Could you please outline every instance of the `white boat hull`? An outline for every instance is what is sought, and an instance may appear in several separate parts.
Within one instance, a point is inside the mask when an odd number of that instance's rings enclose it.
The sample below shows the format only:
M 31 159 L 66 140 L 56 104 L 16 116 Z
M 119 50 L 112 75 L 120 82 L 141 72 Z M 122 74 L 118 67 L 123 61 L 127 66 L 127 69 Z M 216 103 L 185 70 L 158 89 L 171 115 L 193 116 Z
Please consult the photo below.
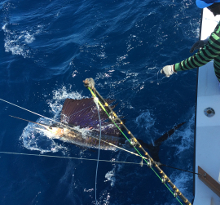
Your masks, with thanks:
M 205 170 L 211 177 L 219 183 L 220 165 L 220 89 L 219 84 L 214 72 L 213 61 L 212 61 L 198 69 L 198 77 L 197 97 L 196 120 L 195 145 L 195 172 L 198 172 L 198 166 Z M 195 196 L 194 200 L 193 205 L 220 205 L 220 197 L 215 193 L 206 185 L 201 181 L 197 175 L 195 175 L 195 182 L 194 186 L 195 188 L 194 192 Z M 206 39 L 212 32 L 220 20 L 220 16 L 215 17 L 207 8 L 203 9 L 203 13 L 201 31 L 201 40 Z M 204 110 L 208 108 L 213 109 L 215 113 L 213 116 L 209 117 L 205 114 Z

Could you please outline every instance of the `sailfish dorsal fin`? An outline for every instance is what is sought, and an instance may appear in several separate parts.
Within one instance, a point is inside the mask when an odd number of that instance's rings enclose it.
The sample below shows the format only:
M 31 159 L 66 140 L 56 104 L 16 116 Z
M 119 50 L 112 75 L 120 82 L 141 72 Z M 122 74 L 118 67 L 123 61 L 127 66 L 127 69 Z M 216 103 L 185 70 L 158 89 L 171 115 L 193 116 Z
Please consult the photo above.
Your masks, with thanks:
M 81 128 L 91 127 L 94 131 L 99 129 L 99 118 L 97 108 L 92 98 L 88 98 L 84 99 L 77 100 L 73 99 L 66 99 L 63 105 L 63 107 L 61 113 L 61 119 L 60 119 L 62 123 L 67 124 L 71 126 L 78 126 Z M 112 123 L 108 118 L 107 114 L 101 109 L 99 110 L 101 121 L 102 129 L 102 133 L 104 134 L 118 136 L 121 134 L 118 130 Z M 105 100 L 109 103 L 113 102 L 113 100 Z

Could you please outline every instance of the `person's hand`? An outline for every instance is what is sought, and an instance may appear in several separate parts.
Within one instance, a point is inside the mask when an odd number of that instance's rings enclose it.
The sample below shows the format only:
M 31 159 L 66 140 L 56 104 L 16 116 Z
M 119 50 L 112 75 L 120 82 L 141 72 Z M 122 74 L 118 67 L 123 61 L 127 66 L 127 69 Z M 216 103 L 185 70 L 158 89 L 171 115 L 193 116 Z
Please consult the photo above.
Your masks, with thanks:
M 190 53 L 193 53 L 194 51 L 199 49 L 200 48 L 201 48 L 208 43 L 208 39 L 204 40 L 200 40 L 193 44 L 193 45 L 190 50 Z
M 161 73 L 165 75 L 166 77 L 170 77 L 170 75 L 171 75 L 175 72 L 174 69 L 174 65 L 167 65 L 161 69 L 160 72 Z

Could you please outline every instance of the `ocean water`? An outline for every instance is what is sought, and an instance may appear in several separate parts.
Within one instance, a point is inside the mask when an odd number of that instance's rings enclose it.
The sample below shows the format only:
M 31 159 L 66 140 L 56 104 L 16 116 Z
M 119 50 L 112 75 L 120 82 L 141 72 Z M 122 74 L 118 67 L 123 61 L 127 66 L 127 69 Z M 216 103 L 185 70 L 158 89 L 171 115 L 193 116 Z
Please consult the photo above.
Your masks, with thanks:
M 182 122 L 187 122 L 161 145 L 159 154 L 161 163 L 183 169 L 193 171 L 195 110 L 197 70 L 182 72 L 167 78 L 157 72 L 165 65 L 176 63 L 190 56 L 189 50 L 192 44 L 198 40 L 200 24 L 201 10 L 196 7 L 194 0 L 142 0 L 118 1 L 82 0 L 78 1 L 68 0 L 41 0 L 35 1 L 19 0 L 0 0 L 0 17 L 1 21 L 0 34 L 0 98 L 16 104 L 55 120 L 59 120 L 59 115 L 63 103 L 66 98 L 80 99 L 92 97 L 90 93 L 84 86 L 82 81 L 89 76 L 95 80 L 96 88 L 103 97 L 115 99 L 118 104 L 115 111 L 126 119 L 126 125 L 137 138 L 153 144 L 156 139 L 174 126 Z M 23 155 L 0 154 L 0 205 L 9 205 L 84 204 L 95 204 L 95 183 L 96 161 Z M 114 161 L 122 161 L 140 163 L 140 158 L 121 151 L 100 151 L 100 159 L 112 162 L 99 162 L 97 185 L 97 204 L 104 205 L 121 205 L 125 204 L 140 205 L 167 205 L 179 203 L 148 167 L 135 164 L 114 163 Z M 0 106 L 0 151 L 54 156 L 96 159 L 98 154 L 97 150 L 83 149 L 72 144 L 51 138 L 36 131 L 33 124 L 8 117 L 12 115 L 35 121 L 48 121 L 43 118 L 1 101 Z M 193 196 L 193 174 L 169 168 L 162 168 L 165 172 L 188 199 L 192 202 Z

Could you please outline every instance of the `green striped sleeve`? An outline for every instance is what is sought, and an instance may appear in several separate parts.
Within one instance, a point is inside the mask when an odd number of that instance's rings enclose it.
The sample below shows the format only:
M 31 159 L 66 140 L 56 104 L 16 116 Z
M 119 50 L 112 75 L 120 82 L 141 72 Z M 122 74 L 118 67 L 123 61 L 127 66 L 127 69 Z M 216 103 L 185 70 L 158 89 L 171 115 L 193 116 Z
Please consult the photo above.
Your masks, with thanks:
M 179 63 L 177 63 L 174 65 L 175 71 L 179 71 L 192 69 L 198 67 L 200 67 L 204 65 L 215 58 L 220 55 L 220 22 L 216 27 L 214 31 L 210 36 L 208 44 L 206 45 L 196 53 L 192 56 L 184 60 Z

